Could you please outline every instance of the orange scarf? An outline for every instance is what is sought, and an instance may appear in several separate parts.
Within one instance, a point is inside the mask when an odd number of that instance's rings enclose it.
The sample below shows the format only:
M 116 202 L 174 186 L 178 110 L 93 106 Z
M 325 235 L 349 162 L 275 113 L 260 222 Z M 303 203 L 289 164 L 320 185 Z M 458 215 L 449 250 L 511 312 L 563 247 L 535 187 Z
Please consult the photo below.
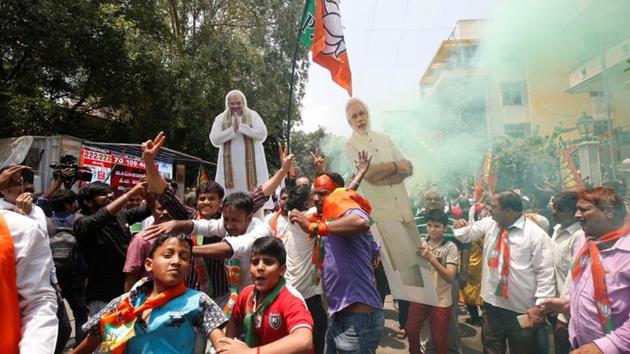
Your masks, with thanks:
M 509 229 L 501 229 L 498 238 L 495 242 L 495 247 L 492 251 L 490 259 L 488 261 L 488 266 L 491 268 L 497 268 L 499 264 L 499 255 L 501 255 L 503 259 L 499 281 L 499 284 L 496 291 L 496 295 L 508 299 L 508 281 L 510 265 L 510 257 L 508 239 Z
M 344 188 L 337 188 L 329 195 L 324 200 L 322 210 L 322 221 L 329 222 L 342 216 L 350 209 L 362 209 L 366 214 L 370 215 L 372 209 L 369 201 L 357 192 Z
M 602 236 L 595 240 L 589 238 L 578 252 L 573 263 L 572 278 L 575 281 L 582 273 L 589 258 L 591 259 L 591 269 L 594 288 L 594 298 L 597 302 L 598 318 L 604 330 L 607 334 L 614 330 L 610 305 L 610 299 L 608 295 L 605 277 L 605 271 L 599 249 L 600 246 L 613 243 L 619 239 L 630 233 L 630 223 L 626 223 L 623 227 Z
M 3 317 L 0 327 L 1 336 L 0 337 L 0 353 L 15 354 L 19 354 L 19 344 L 21 337 L 21 332 L 20 311 L 18 301 L 18 295 L 16 283 L 16 262 L 14 245 L 14 241 L 11 235 L 8 227 L 2 215 L 0 215 L 0 300 L 0 312 Z
M 125 297 L 115 312 L 110 313 L 103 316 L 100 321 L 100 329 L 103 340 L 101 347 L 101 351 L 112 351 L 113 354 L 122 354 L 125 352 L 126 342 L 135 336 L 134 325 L 137 317 L 147 310 L 161 307 L 173 299 L 185 293 L 187 289 L 184 280 L 174 287 L 168 288 L 162 292 L 146 299 L 144 303 L 135 308 L 131 303 L 129 293 Z M 135 288 L 142 284 L 136 284 Z

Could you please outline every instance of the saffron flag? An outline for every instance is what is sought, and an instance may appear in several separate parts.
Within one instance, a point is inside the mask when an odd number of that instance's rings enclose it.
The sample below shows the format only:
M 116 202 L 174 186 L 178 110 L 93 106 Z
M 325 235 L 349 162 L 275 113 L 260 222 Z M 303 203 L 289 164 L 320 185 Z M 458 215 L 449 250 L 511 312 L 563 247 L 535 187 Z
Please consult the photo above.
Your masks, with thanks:
M 573 147 L 568 147 L 562 148 L 561 145 L 560 154 L 560 172 L 561 184 L 563 189 L 570 190 L 579 190 L 584 189 L 583 183 L 578 173 L 574 162 L 572 156 L 574 149 Z
M 203 165 L 200 165 L 197 178 L 197 185 L 199 185 L 204 184 L 209 182 L 209 178 L 205 171 Z
M 491 194 L 495 192 L 497 182 L 496 169 L 494 158 L 492 150 L 488 150 L 484 158 L 482 169 L 482 180 L 487 187 Z
M 352 87 L 351 72 L 341 20 L 339 0 L 307 0 L 303 17 L 300 23 L 300 41 L 306 48 L 310 48 L 313 57 L 313 61 L 324 67 L 330 71 L 333 81 L 345 89 L 351 97 L 352 95 Z

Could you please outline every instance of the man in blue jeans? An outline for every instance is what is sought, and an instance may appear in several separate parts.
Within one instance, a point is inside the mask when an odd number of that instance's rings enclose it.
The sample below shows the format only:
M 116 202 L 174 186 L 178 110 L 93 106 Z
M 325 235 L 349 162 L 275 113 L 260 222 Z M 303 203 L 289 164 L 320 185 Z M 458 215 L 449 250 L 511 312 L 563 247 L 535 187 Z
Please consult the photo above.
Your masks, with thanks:
M 358 194 L 343 189 L 335 190 L 344 185 L 343 179 L 337 173 L 324 173 L 315 180 L 313 187 L 315 205 L 319 214 L 323 213 L 321 222 L 312 222 L 304 215 L 295 210 L 290 212 L 291 221 L 298 224 L 302 229 L 310 234 L 320 234 L 324 243 L 323 276 L 323 287 L 328 303 L 329 322 L 326 337 L 325 353 L 375 353 L 384 327 L 384 316 L 381 299 L 376 287 L 373 261 L 378 255 L 379 249 L 370 232 L 369 213 L 371 209 L 367 201 L 357 202 L 357 197 L 363 199 Z

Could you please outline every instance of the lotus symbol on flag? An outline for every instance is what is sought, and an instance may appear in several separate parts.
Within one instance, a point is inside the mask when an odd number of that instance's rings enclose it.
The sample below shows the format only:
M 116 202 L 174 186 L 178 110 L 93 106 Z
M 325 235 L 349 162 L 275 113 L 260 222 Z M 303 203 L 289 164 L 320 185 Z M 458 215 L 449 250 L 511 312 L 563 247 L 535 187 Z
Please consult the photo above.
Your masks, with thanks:
M 339 5 L 339 0 L 325 0 L 324 3 L 325 4 L 323 16 L 324 22 L 324 28 L 326 35 L 325 41 L 326 45 L 322 53 L 326 55 L 333 55 L 338 58 L 342 53 L 346 51 L 346 47 L 341 20 Z

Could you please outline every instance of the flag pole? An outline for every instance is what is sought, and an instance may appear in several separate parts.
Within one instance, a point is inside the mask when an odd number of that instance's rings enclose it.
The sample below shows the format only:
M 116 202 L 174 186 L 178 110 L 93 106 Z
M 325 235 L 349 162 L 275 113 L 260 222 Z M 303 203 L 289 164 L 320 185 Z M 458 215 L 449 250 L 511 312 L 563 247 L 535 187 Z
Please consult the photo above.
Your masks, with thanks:
M 305 3 L 303 13 L 298 23 L 298 31 L 295 43 L 293 57 L 292 70 L 291 74 L 289 94 L 288 109 L 287 119 L 286 136 L 285 135 L 287 149 L 290 151 L 290 135 L 291 127 L 292 107 L 292 103 L 294 83 L 295 70 L 296 66 L 297 56 L 300 40 L 302 29 L 302 22 L 304 18 L 304 15 L 307 11 L 308 0 L 306 0 Z

